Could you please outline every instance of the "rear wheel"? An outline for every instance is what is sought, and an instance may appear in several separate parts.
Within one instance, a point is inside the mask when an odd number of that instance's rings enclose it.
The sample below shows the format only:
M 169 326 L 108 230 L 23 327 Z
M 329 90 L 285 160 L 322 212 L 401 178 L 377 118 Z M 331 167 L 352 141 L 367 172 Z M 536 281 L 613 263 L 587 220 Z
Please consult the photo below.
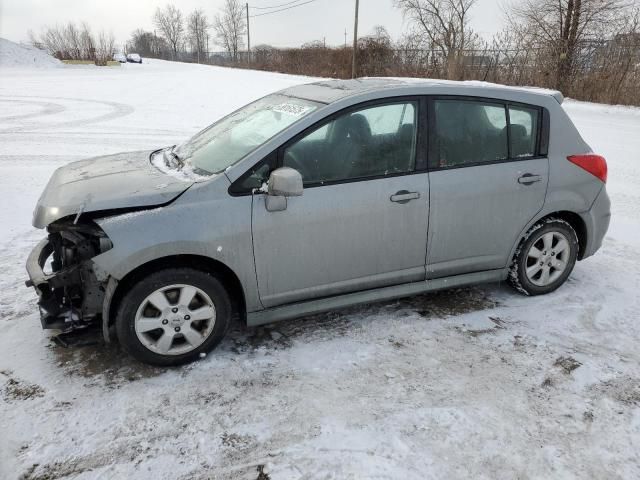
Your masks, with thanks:
M 116 328 L 119 340 L 125 350 L 138 360 L 145 363 L 163 366 L 178 365 L 192 361 L 213 349 L 225 335 L 231 319 L 231 305 L 228 293 L 221 282 L 215 277 L 207 273 L 188 268 L 173 268 L 159 271 L 151 274 L 134 285 L 123 297 L 116 318 Z
M 578 248 L 578 241 L 576 233 L 569 223 L 560 219 L 547 219 L 535 225 L 530 229 L 516 252 L 509 274 L 509 282 L 519 291 L 527 295 L 538 295 L 552 292 L 565 282 L 574 267 L 577 258 Z

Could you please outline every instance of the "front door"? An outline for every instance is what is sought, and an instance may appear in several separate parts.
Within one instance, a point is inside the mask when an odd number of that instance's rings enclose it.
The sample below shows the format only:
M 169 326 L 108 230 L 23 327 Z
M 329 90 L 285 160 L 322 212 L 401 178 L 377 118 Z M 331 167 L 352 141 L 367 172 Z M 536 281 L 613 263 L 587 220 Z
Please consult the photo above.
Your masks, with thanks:
M 430 176 L 431 194 L 427 273 L 428 279 L 506 267 L 510 260 L 509 255 L 521 231 L 542 207 L 545 199 L 549 168 L 546 153 L 541 151 L 540 140 L 541 108 L 486 101 L 449 98 L 433 100 L 431 110 L 433 131 L 430 140 Z
M 302 174 L 305 187 L 303 196 L 288 198 L 286 211 L 267 212 L 264 194 L 254 195 L 252 220 L 256 271 L 261 302 L 267 307 L 314 298 L 414 281 L 424 280 L 429 190 L 428 173 L 415 171 L 418 146 L 418 101 L 405 100 L 391 103 L 370 105 L 347 111 L 310 130 L 282 149 L 279 155 L 281 164 L 297 169 Z

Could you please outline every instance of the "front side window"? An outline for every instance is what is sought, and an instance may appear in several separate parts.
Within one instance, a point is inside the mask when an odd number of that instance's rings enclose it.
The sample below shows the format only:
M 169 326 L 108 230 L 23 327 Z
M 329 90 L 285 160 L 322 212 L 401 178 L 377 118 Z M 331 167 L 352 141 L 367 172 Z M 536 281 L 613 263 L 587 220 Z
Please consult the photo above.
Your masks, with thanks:
M 434 142 L 432 158 L 435 167 L 450 167 L 499 161 L 508 159 L 507 121 L 506 112 L 504 105 L 475 101 L 443 99 L 434 101 L 435 127 Z
M 182 163 L 191 167 L 201 175 L 220 173 L 243 158 L 249 153 L 291 125 L 317 109 L 319 104 L 309 101 L 277 94 L 272 94 L 244 107 L 215 123 L 176 148 L 174 152 Z
M 383 176 L 411 172 L 415 167 L 417 128 L 417 102 L 398 102 L 390 104 L 371 106 L 344 114 L 312 131 L 286 148 L 283 153 L 283 165 L 294 168 L 301 173 L 305 185 L 319 184 L 352 179 Z

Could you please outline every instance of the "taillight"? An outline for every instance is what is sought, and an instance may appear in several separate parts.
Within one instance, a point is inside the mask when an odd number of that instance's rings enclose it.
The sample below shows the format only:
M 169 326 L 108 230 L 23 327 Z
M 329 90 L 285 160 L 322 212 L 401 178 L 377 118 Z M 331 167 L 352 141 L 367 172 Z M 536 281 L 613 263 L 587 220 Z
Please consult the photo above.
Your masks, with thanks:
M 606 183 L 607 177 L 607 164 L 605 158 L 602 156 L 594 154 L 583 154 L 579 155 L 572 155 L 567 157 L 568 160 L 600 179 L 602 181 Z

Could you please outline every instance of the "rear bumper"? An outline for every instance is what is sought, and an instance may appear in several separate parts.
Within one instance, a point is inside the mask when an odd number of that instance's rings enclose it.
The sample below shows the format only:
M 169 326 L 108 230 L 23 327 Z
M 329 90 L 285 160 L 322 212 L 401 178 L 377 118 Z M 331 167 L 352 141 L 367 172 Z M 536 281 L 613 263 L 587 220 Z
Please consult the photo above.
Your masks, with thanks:
M 608 230 L 611 216 L 610 204 L 610 200 L 605 187 L 603 187 L 594 202 L 589 211 L 581 216 L 587 228 L 587 244 L 581 259 L 583 259 L 593 255 L 598 251 Z

